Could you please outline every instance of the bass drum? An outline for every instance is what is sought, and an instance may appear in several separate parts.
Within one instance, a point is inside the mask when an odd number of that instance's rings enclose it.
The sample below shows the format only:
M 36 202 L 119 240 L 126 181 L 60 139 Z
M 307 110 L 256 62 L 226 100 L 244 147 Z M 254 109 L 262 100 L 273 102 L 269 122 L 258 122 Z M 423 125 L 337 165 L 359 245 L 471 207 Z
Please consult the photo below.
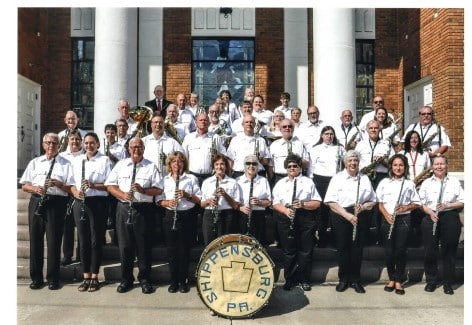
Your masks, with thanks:
M 215 239 L 207 246 L 203 252 L 196 270 L 197 287 L 200 298 L 207 307 L 220 316 L 228 318 L 246 318 L 252 316 L 268 304 L 274 287 L 274 263 L 256 239 L 248 235 L 234 234 L 228 234 Z

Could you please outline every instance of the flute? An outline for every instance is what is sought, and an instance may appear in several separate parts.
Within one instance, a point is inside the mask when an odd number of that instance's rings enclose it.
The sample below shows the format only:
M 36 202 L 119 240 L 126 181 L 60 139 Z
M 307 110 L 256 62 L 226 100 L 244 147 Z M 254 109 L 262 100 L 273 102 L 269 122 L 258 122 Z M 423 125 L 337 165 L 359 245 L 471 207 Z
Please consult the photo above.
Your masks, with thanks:
M 358 175 L 358 180 L 357 189 L 356 200 L 354 208 L 354 217 L 357 217 L 358 213 L 358 211 L 357 207 L 359 204 L 359 198 L 360 180 L 360 175 Z M 352 241 L 354 242 L 356 240 L 357 232 L 357 223 L 353 225 Z
M 393 221 L 391 225 L 390 223 L 390 226 L 388 234 L 388 240 L 392 239 L 391 238 L 394 227 L 395 219 L 397 213 L 395 209 L 394 212 L 392 216 L 393 217 Z M 403 178 L 403 179 L 400 190 L 398 198 L 394 210 L 399 204 L 401 199 L 403 186 L 404 184 L 405 178 Z
M 219 220 L 219 216 L 220 212 L 218 206 L 218 200 L 219 198 L 217 193 L 219 186 L 219 179 L 217 175 L 215 175 L 216 179 L 216 182 L 214 195 L 216 199 L 216 206 L 212 208 L 213 226 L 213 232 L 216 233 L 217 233 L 217 224 Z
M 45 188 L 44 194 L 42 194 L 39 201 L 37 206 L 36 207 L 34 214 L 35 215 L 41 216 L 43 213 L 43 208 L 45 203 L 48 199 L 49 198 L 46 193 L 49 187 L 50 180 L 52 173 L 56 160 L 54 157 L 46 177 L 45 182 L 43 187 Z
M 444 187 L 444 177 L 441 181 L 440 193 L 439 194 L 436 206 L 436 208 L 435 212 L 437 217 L 438 217 L 438 205 L 441 204 L 442 199 L 444 190 L 443 185 Z M 435 236 L 436 232 L 437 225 L 437 221 L 435 222 L 433 222 L 432 233 L 433 236 Z
M 80 221 L 85 221 L 85 193 L 87 189 L 88 188 L 84 185 L 85 177 L 85 165 L 86 159 L 83 159 L 82 163 L 81 176 L 81 186 L 80 193 L 81 191 L 83 195 L 83 199 L 81 200 L 80 213 Z
M 178 194 L 180 178 L 180 174 L 177 170 L 177 173 L 175 183 L 175 189 L 174 196 L 175 204 L 173 218 L 173 222 L 171 230 L 175 231 L 178 230 L 176 226 L 177 219 L 178 215 L 177 217 L 178 210 L 177 212 L 178 202 Z
M 133 185 L 135 181 L 137 165 L 136 163 L 133 163 L 133 169 L 131 181 L 130 185 L 130 189 L 129 194 L 132 196 L 129 202 L 128 211 L 128 220 L 127 218 L 126 224 L 132 224 L 132 206 L 133 198 L 134 194 Z
M 252 196 L 253 196 L 254 178 L 256 177 L 251 177 L 250 187 L 249 194 L 249 208 L 247 224 L 247 230 L 246 234 L 249 234 L 250 230 L 252 215 L 253 206 L 251 202 Z

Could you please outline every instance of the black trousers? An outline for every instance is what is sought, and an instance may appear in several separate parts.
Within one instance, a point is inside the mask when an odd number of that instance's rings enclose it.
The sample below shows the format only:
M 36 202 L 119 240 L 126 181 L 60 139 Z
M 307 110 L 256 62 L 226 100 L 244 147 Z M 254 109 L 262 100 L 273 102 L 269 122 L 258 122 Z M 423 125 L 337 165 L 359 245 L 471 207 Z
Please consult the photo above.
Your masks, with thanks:
M 454 281 L 455 269 L 455 264 L 461 228 L 461 224 L 458 211 L 452 210 L 450 211 L 440 212 L 435 236 L 432 235 L 433 222 L 430 217 L 426 215 L 423 219 L 422 225 L 422 230 L 425 256 L 424 259 L 424 266 L 427 283 L 438 283 L 438 267 L 439 243 L 441 243 L 441 256 L 443 264 L 443 281 L 451 283 Z
M 367 240 L 370 218 L 370 211 L 364 211 L 358 214 L 358 219 L 356 240 L 353 241 L 353 225 L 343 217 L 333 212 L 331 214 L 331 221 L 336 242 L 338 261 L 338 276 L 340 282 L 358 282 L 361 280 L 360 273 L 363 255 L 363 249 Z M 354 207 L 345 208 L 348 212 L 353 213 Z
M 193 225 L 191 236 L 193 240 L 192 245 L 193 246 L 204 243 L 203 234 L 203 229 L 202 229 L 204 209 L 197 204 L 192 208 L 193 212 L 197 217 L 192 219 Z M 198 183 L 200 188 L 201 188 L 203 181 L 208 178 L 212 176 L 212 174 L 202 174 L 191 172 L 189 172 L 193 175 L 197 177 Z
M 64 222 L 64 227 L 62 245 L 62 250 L 64 258 L 68 258 L 72 259 L 74 252 L 74 246 L 75 236 L 74 236 L 76 224 L 75 223 L 74 218 L 72 213 L 65 215 Z M 73 197 L 69 196 L 68 204 L 74 201 Z M 78 257 L 77 255 L 77 259 L 79 259 Z
M 86 197 L 85 201 L 83 221 L 81 219 L 81 201 L 76 200 L 73 207 L 73 215 L 78 231 L 79 240 L 81 244 L 79 249 L 80 255 L 82 273 L 90 273 L 98 274 L 103 258 L 102 248 L 105 242 L 105 235 L 107 219 L 107 210 L 108 196 L 93 196 L 91 197 Z
M 192 241 L 191 234 L 193 233 L 194 221 L 197 217 L 192 211 L 193 209 L 177 212 L 177 218 L 175 224 L 175 230 L 172 229 L 174 222 L 174 211 L 167 210 L 163 219 L 163 226 L 165 234 L 165 239 L 167 250 L 167 254 L 169 262 L 169 268 L 171 276 L 171 282 L 176 284 L 180 282 L 183 283 L 187 282 L 189 269 L 190 249 L 192 245 Z
M 390 240 L 388 238 L 388 234 L 390 229 L 390 225 L 384 218 L 381 227 L 381 233 L 382 241 L 385 252 L 387 270 L 390 281 L 401 282 L 405 279 L 405 271 L 407 259 L 407 249 L 408 237 L 410 232 L 411 220 L 410 214 L 405 214 L 396 216 Z
M 44 251 L 44 237 L 46 234 L 47 246 L 47 264 L 46 279 L 50 282 L 58 282 L 60 278 L 60 268 L 61 246 L 64 224 L 64 216 L 66 212 L 66 207 L 68 200 L 68 196 L 50 196 L 43 206 L 43 212 L 41 216 L 33 215 L 41 198 L 37 195 L 32 195 L 30 199 L 28 210 L 29 216 L 30 254 L 30 276 L 33 281 L 43 281 Z
M 373 243 L 377 242 L 381 243 L 382 238 L 381 237 L 381 233 L 382 215 L 379 210 L 379 206 L 377 202 L 372 209 L 371 218 L 371 228 L 374 228 L 374 238 L 372 238 Z M 389 176 L 388 175 L 387 173 L 377 173 L 375 179 L 372 181 L 371 179 L 372 186 L 374 190 L 376 190 L 381 180 Z
M 153 203 L 133 203 L 131 211 L 132 215 L 130 219 L 131 223 L 129 224 L 126 222 L 129 220 L 128 215 L 129 204 L 120 201 L 117 206 L 117 216 L 116 223 L 118 238 L 118 242 L 120 254 L 120 259 L 122 270 L 122 281 L 134 282 L 133 269 L 135 256 L 137 256 L 138 264 L 138 281 L 146 280 L 150 282 L 151 262 L 152 258 L 151 254 L 152 248 L 152 234 L 154 219 L 154 210 Z
M 324 246 L 328 243 L 327 233 L 327 229 L 330 225 L 330 209 L 326 204 L 322 202 L 319 209 L 316 210 L 315 218 L 316 222 L 316 226 L 318 233 L 318 237 L 320 246 Z M 329 177 L 313 174 L 313 178 L 316 189 L 319 194 L 323 200 L 326 194 L 329 183 L 332 177 Z
M 247 233 L 251 235 L 259 241 L 259 243 L 266 243 L 266 222 L 265 218 L 266 214 L 266 210 L 253 210 L 252 213 L 249 227 L 248 228 L 249 218 L 246 214 L 240 213 L 240 225 L 241 233 Z
M 219 214 L 218 218 L 214 218 L 213 214 L 211 209 L 205 209 L 203 216 L 203 222 L 202 226 L 203 230 L 203 234 L 205 246 L 209 244 L 213 240 L 225 234 L 240 233 L 239 225 L 239 221 L 240 217 L 238 212 L 232 209 L 219 210 Z
M 310 282 L 310 278 L 312 266 L 312 255 L 314 244 L 313 234 L 314 236 L 315 222 L 314 211 L 302 209 L 297 209 L 293 225 L 293 230 L 290 229 L 291 220 L 286 216 L 275 211 L 277 217 L 276 221 L 279 234 L 281 247 L 284 257 L 283 267 L 285 280 L 295 282 Z

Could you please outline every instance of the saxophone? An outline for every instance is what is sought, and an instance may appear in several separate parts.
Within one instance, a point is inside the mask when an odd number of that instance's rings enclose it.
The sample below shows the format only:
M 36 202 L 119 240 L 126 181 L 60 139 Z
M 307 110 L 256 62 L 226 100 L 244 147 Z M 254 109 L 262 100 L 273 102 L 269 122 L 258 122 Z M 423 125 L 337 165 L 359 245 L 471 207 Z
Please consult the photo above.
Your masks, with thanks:
M 393 221 L 389 228 L 388 235 L 388 240 L 392 239 L 391 238 L 392 233 L 394 228 L 394 225 L 396 217 L 397 212 L 394 209 L 394 212 L 392 216 L 393 217 Z M 399 204 L 401 200 L 402 195 L 402 191 L 405 180 L 405 178 L 403 178 L 403 179 L 400 190 L 399 194 L 395 207 L 396 208 Z
M 173 222 L 171 230 L 174 231 L 178 230 L 176 226 L 176 224 L 178 216 L 178 209 L 177 211 L 178 203 L 178 194 L 180 178 L 180 174 L 178 170 L 176 177 L 175 185 L 174 198 L 176 205 L 174 209 L 173 220 Z
M 133 224 L 132 215 L 132 205 L 134 193 L 133 186 L 134 182 L 135 183 L 137 164 L 135 163 L 133 163 L 133 168 L 131 180 L 130 185 L 130 189 L 129 193 L 132 197 L 130 201 L 129 200 L 128 211 L 128 218 L 126 222 L 127 225 Z
M 425 140 L 422 142 L 421 147 L 422 149 L 426 151 L 430 151 L 430 148 L 429 148 L 431 144 L 433 139 L 438 135 L 438 132 L 435 132 Z
M 65 135 L 60 139 L 60 143 L 58 153 L 63 152 L 67 149 L 68 143 L 68 138 L 70 134 L 71 130 L 70 128 L 67 128 L 65 132 Z
M 414 178 L 413 183 L 414 181 L 415 186 L 417 189 L 421 186 L 422 182 L 431 176 L 432 171 L 432 167 L 430 167 L 424 170 Z
M 354 134 L 349 140 L 346 144 L 345 147 L 346 150 L 354 149 L 355 147 L 354 143 L 359 133 L 359 129 L 354 122 L 352 124 L 357 130 Z
M 375 160 L 368 165 L 364 167 L 361 169 L 361 173 L 367 175 L 371 181 L 374 181 L 377 175 L 375 169 L 377 165 L 381 163 L 384 159 L 388 158 L 389 154 L 387 152 L 387 154 L 376 160 Z
M 43 215 L 43 209 L 45 202 L 50 198 L 47 194 L 47 190 L 49 189 L 50 185 L 50 180 L 52 173 L 56 160 L 54 157 L 46 177 L 45 182 L 43 187 L 45 188 L 44 194 L 42 194 L 38 203 L 35 210 L 34 215 L 41 216 Z
M 250 230 L 251 222 L 252 218 L 252 214 L 253 206 L 251 202 L 252 196 L 253 196 L 254 178 L 256 177 L 251 177 L 250 187 L 249 194 L 249 210 L 247 222 L 247 230 L 246 234 L 249 234 Z
M 212 207 L 211 213 L 212 215 L 213 227 L 213 231 L 216 235 L 217 233 L 217 223 L 219 222 L 220 210 L 219 212 L 218 202 L 219 198 L 217 193 L 219 186 L 219 179 L 217 175 L 215 175 L 216 181 L 214 196 L 216 199 L 216 206 Z
M 169 136 L 170 136 L 174 139 L 181 145 L 183 141 L 178 134 L 177 130 L 176 130 L 174 125 L 170 119 L 168 118 L 165 119 L 165 125 L 164 123 L 165 130 Z

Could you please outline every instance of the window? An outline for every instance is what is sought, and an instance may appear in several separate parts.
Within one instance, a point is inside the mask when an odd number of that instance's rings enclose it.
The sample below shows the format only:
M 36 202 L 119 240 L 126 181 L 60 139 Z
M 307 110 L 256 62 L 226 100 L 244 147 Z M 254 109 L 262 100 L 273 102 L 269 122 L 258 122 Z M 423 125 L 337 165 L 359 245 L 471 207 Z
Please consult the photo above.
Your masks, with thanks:
M 373 40 L 356 40 L 356 114 L 359 122 L 364 113 L 372 110 L 371 104 L 374 94 L 374 44 Z
M 73 38 L 72 45 L 72 83 L 71 87 L 72 99 L 72 108 L 76 113 L 79 119 L 79 127 L 86 130 L 93 130 L 94 119 L 93 118 L 94 113 L 93 109 L 94 105 L 94 39 L 90 38 Z
M 199 95 L 201 105 L 207 106 L 213 104 L 218 95 L 221 90 L 229 90 L 232 97 L 232 101 L 238 106 L 243 99 L 245 88 L 254 85 L 254 40 L 250 39 L 232 39 L 224 38 L 212 39 L 207 38 L 203 39 L 193 39 L 192 46 L 192 91 Z

